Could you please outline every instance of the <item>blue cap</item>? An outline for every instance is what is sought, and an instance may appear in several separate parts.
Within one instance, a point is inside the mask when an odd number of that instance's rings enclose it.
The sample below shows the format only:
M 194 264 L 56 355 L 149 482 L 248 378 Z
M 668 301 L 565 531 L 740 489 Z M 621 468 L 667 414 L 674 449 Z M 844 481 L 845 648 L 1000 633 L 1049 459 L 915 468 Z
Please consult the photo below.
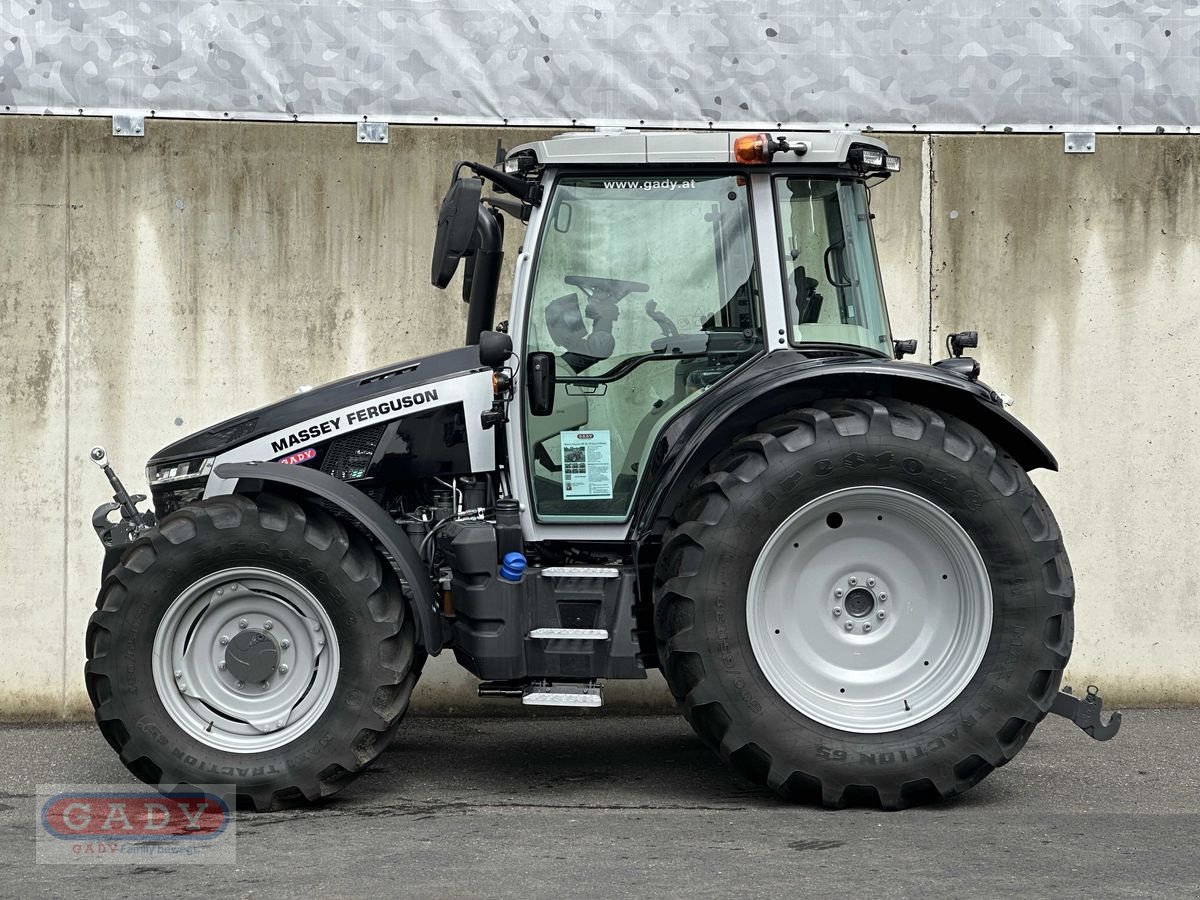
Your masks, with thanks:
M 512 582 L 519 582 L 527 566 L 527 561 L 524 555 L 519 552 L 514 551 L 506 554 L 503 559 L 499 574 L 500 578 Z

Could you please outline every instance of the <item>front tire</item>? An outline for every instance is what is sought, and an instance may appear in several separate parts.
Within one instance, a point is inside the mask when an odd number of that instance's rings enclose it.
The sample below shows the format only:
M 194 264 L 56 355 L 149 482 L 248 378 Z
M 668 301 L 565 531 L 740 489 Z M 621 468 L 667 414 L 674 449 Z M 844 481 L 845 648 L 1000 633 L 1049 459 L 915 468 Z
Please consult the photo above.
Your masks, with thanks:
M 1073 580 L 1056 521 L 1024 471 L 976 429 L 951 416 L 897 400 L 830 400 L 765 422 L 712 462 L 677 514 L 678 524 L 667 534 L 656 575 L 656 629 L 664 675 L 697 733 L 740 773 L 790 798 L 818 801 L 830 807 L 864 804 L 896 809 L 963 792 L 1015 756 L 1052 703 L 1072 646 Z
M 398 579 L 368 543 L 324 511 L 264 493 L 253 500 L 239 496 L 213 498 L 181 509 L 133 544 L 103 584 L 88 628 L 85 678 L 100 729 L 132 774 L 166 792 L 182 784 L 235 784 L 240 805 L 260 810 L 330 795 L 345 786 L 388 745 L 406 708 L 421 667 L 412 622 Z

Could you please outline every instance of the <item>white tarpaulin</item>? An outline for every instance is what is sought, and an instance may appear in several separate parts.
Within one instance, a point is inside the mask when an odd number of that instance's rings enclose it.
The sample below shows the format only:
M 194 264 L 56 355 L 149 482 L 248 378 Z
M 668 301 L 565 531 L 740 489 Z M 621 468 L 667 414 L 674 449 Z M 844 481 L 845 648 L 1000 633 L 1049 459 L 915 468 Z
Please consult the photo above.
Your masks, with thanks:
M 364 118 L 403 122 L 688 126 L 843 124 L 884 128 L 1084 126 L 1179 131 L 1200 125 L 1200 1 L 1151 3 L 928 0 L 773 0 L 769 2 L 422 2 L 418 0 L 312 0 L 297 3 L 226 0 L 0 0 L 0 109 L 6 112 L 85 114 L 138 111 L 148 115 L 349 121 Z

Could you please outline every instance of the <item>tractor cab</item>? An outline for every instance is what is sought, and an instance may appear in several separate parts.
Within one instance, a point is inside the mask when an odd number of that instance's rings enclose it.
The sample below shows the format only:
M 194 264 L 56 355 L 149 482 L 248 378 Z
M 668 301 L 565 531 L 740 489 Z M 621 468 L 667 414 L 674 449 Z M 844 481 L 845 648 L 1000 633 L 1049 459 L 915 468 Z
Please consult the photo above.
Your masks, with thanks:
M 460 165 L 442 211 L 433 267 L 435 285 L 445 286 L 455 270 L 458 246 L 469 263 L 463 298 L 470 304 L 467 343 L 475 343 L 494 315 L 497 251 L 486 239 L 503 231 L 493 224 L 467 238 L 478 222 L 507 212 L 527 227 L 513 288 L 510 330 L 521 364 L 513 368 L 525 389 L 509 440 L 514 476 L 530 484 L 527 523 L 530 530 L 549 535 L 556 524 L 616 525 L 627 520 L 656 435 L 682 409 L 757 357 L 778 349 L 810 355 L 890 359 L 894 353 L 870 223 L 868 186 L 899 170 L 900 160 L 875 139 L 849 133 L 726 134 L 722 133 L 663 134 L 620 131 L 571 134 L 519 146 L 503 157 L 502 172 L 474 164 Z M 494 192 L 483 200 L 483 179 L 491 177 Z M 464 167 L 481 173 L 470 179 L 456 178 Z M 615 537 L 623 528 L 595 530 Z

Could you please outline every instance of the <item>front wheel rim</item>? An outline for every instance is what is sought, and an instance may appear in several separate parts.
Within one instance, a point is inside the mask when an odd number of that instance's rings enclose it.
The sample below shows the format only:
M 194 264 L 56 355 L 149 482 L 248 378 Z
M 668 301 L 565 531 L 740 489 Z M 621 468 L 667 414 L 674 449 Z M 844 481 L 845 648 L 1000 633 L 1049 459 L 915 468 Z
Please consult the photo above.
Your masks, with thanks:
M 155 687 L 169 716 L 190 737 L 214 749 L 257 754 L 283 746 L 309 730 L 330 704 L 337 686 L 340 656 L 336 632 L 326 610 L 313 593 L 287 574 L 260 567 L 242 567 L 219 570 L 196 581 L 179 594 L 167 609 L 154 635 L 152 668 Z
M 905 490 L 881 486 L 862 486 L 833 491 L 806 504 L 789 516 L 768 539 L 754 566 L 747 595 L 747 623 L 754 656 L 770 684 L 789 705 L 817 722 L 851 733 L 885 733 L 918 724 L 946 708 L 962 693 L 977 672 L 990 640 L 994 602 L 986 566 L 969 534 L 941 506 Z

